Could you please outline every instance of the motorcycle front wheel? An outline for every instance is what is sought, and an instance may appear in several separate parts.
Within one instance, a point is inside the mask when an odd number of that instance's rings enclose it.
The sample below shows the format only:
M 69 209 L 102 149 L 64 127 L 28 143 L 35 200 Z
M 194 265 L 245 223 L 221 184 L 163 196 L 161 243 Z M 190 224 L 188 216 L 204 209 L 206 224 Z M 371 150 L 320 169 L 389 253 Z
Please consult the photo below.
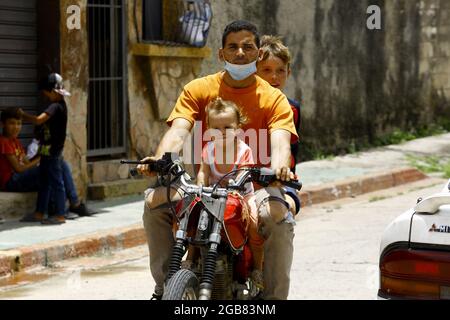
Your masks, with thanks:
M 162 299 L 163 300 L 198 300 L 199 281 L 196 275 L 191 271 L 187 269 L 181 269 L 174 274 L 169 280 L 166 285 Z

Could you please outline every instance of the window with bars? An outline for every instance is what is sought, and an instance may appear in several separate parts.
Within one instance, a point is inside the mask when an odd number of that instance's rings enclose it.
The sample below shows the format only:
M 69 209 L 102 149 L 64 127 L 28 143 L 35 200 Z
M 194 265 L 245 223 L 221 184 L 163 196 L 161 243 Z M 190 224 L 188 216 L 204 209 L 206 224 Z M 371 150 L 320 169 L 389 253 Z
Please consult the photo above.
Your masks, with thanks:
M 88 157 L 119 155 L 126 152 L 126 69 L 125 64 L 126 58 L 125 12 L 124 8 L 125 0 L 88 0 L 88 9 L 89 51 L 89 89 L 87 130 L 88 128 Z
M 210 0 L 143 0 L 143 38 L 144 42 L 165 45 L 172 45 L 200 47 L 205 47 L 212 19 L 212 13 Z

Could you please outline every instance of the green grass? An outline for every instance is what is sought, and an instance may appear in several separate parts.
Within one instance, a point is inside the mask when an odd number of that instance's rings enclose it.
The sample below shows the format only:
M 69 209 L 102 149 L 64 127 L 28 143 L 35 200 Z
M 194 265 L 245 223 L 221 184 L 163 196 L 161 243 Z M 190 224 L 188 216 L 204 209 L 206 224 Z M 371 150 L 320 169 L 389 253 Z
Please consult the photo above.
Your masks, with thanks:
M 450 178 L 450 159 L 442 159 L 441 157 L 433 156 L 423 156 L 407 155 L 406 157 L 408 162 L 413 166 L 425 173 L 442 173 L 446 178 Z
M 372 148 L 400 144 L 413 140 L 426 137 L 443 134 L 450 132 L 450 121 L 446 118 L 438 118 L 434 124 L 427 125 L 409 130 L 405 130 L 395 129 L 392 133 L 373 138 L 370 142 L 364 139 L 350 138 L 347 144 L 336 147 L 323 147 L 310 145 L 307 140 L 301 142 L 300 153 L 301 161 L 320 160 L 332 160 L 337 156 L 347 154 L 355 154 L 366 151 Z M 444 171 L 448 176 L 450 168 L 448 168 Z
M 421 128 L 408 131 L 403 131 L 398 129 L 394 130 L 391 134 L 375 139 L 374 144 L 376 146 L 383 146 L 388 145 L 399 144 L 407 142 L 413 140 L 430 136 L 438 135 L 447 133 L 449 130 L 447 124 L 432 124 L 434 125 L 425 126 Z
M 314 154 L 313 157 L 314 160 L 332 160 L 337 156 L 330 154 L 326 154 L 318 152 Z

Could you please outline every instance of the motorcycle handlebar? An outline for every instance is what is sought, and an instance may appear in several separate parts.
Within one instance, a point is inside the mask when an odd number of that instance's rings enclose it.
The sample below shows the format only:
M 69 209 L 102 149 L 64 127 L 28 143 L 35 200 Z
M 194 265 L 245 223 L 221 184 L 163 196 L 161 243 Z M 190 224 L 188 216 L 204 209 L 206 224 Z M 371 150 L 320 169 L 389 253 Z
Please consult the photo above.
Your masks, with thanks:
M 248 170 L 251 177 L 250 180 L 256 182 L 260 184 L 264 187 L 266 187 L 272 183 L 278 181 L 284 185 L 298 190 L 302 189 L 302 183 L 296 180 L 282 181 L 277 179 L 275 173 L 272 169 L 268 168 L 249 168 Z M 136 161 L 130 161 L 122 160 L 121 164 L 149 165 L 150 171 L 156 172 L 161 175 L 167 175 L 174 164 L 174 160 L 178 159 L 178 154 L 166 153 L 162 159 L 158 160 Z M 130 170 L 130 174 L 134 176 L 138 175 L 138 172 L 136 168 Z M 239 185 L 244 185 L 248 179 L 245 179 L 245 181 L 240 181 Z
M 159 168 L 158 161 L 160 160 L 154 161 L 156 160 L 142 161 L 135 161 L 121 160 L 120 162 L 121 164 L 138 165 L 148 165 L 150 171 L 154 171 L 159 173 Z M 138 169 L 131 169 L 130 172 L 131 175 L 134 176 L 139 174 L 137 170 Z
M 121 160 L 120 163 L 123 164 L 136 165 L 140 165 L 145 164 L 140 161 L 133 161 L 125 160 Z M 135 177 L 141 174 L 139 172 L 137 169 L 137 168 L 133 168 L 129 170 L 129 172 L 132 177 Z
M 293 188 L 297 190 L 301 190 L 302 186 L 301 182 L 296 180 L 284 181 L 278 180 L 275 173 L 272 169 L 268 168 L 259 168 L 256 173 L 256 182 L 257 182 L 263 186 L 266 187 L 272 183 L 277 181 L 286 186 Z

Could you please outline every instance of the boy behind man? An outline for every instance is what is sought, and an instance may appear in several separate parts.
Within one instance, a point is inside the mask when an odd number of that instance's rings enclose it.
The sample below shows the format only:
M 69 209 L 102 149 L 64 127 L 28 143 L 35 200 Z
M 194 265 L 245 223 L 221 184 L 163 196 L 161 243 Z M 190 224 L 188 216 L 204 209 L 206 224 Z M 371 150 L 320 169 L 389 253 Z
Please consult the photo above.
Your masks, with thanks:
M 288 78 L 291 73 L 291 54 L 288 48 L 284 45 L 279 37 L 268 35 L 261 36 L 261 47 L 262 55 L 257 64 L 257 75 L 271 84 L 271 86 L 283 91 L 285 87 Z M 295 212 L 298 214 L 300 212 L 301 202 L 296 190 L 288 187 L 283 187 L 287 195 L 286 199 L 292 208 L 295 208 Z M 287 97 L 293 113 L 295 126 L 298 136 L 300 136 L 300 126 L 301 122 L 300 103 Z M 298 156 L 299 146 L 298 142 L 291 143 L 291 170 L 295 173 L 295 168 L 298 161 Z
M 261 37 L 261 44 L 262 56 L 257 65 L 257 74 L 272 85 L 273 87 L 277 88 L 283 92 L 288 78 L 291 73 L 291 54 L 288 47 L 287 47 L 282 43 L 281 38 L 270 35 L 265 35 Z M 297 101 L 287 97 L 290 105 L 294 114 L 294 121 L 298 136 L 300 134 L 301 117 L 300 108 L 300 103 Z M 298 142 L 291 144 L 292 157 L 291 166 L 291 170 L 295 171 L 295 166 L 298 161 Z

